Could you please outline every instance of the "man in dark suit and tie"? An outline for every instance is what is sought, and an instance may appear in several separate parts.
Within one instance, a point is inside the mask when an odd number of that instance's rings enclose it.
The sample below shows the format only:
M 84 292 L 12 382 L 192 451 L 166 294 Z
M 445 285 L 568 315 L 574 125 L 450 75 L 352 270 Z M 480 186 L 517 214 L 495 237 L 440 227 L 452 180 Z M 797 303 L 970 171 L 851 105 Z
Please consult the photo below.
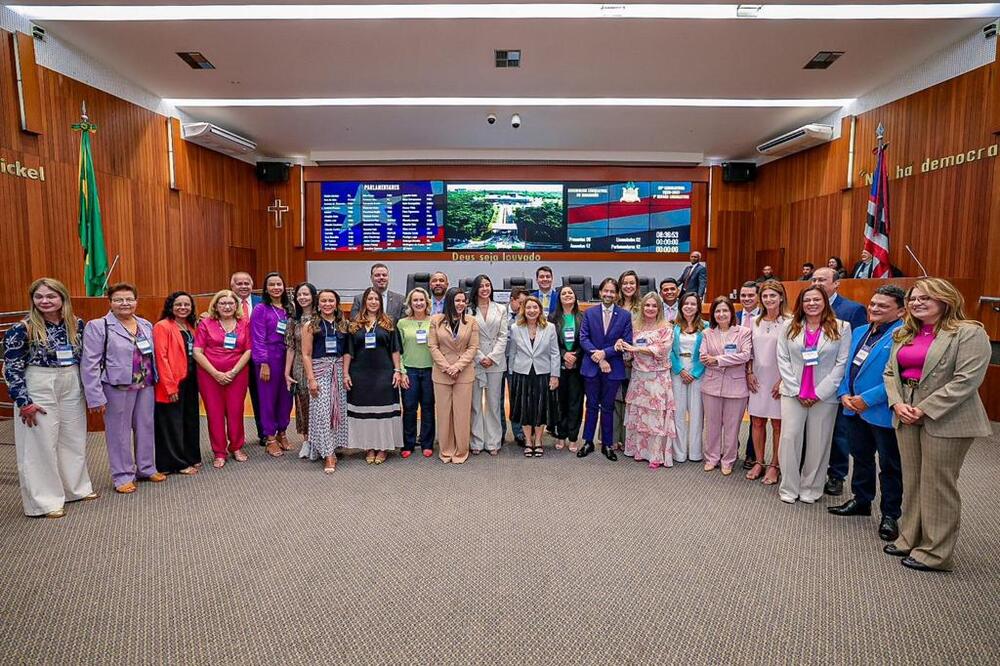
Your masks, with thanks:
M 389 290 L 389 269 L 385 264 L 377 263 L 372 266 L 370 274 L 372 286 L 382 298 L 384 312 L 390 317 L 394 324 L 402 317 L 405 304 L 405 299 L 403 295 Z M 359 294 L 354 297 L 350 314 L 352 318 L 362 309 L 361 298 L 363 294 Z
M 837 318 L 847 322 L 851 325 L 852 331 L 868 324 L 867 311 L 863 305 L 839 295 L 840 278 L 835 270 L 824 266 L 814 270 L 812 284 L 820 287 L 827 295 Z M 828 470 L 828 478 L 824 490 L 827 495 L 840 496 L 843 492 L 843 487 L 849 468 L 850 460 L 849 455 L 850 449 L 849 434 L 843 414 L 843 409 L 839 408 L 833 435 Z
M 591 307 L 584 314 L 580 332 L 580 345 L 584 353 L 581 374 L 584 379 L 586 399 L 586 416 L 583 435 L 584 444 L 576 456 L 585 457 L 594 450 L 593 441 L 600 414 L 602 453 L 611 461 L 618 460 L 613 448 L 613 429 L 615 397 L 626 375 L 622 353 L 615 350 L 614 345 L 619 340 L 632 343 L 632 324 L 630 312 L 614 304 L 618 296 L 618 283 L 611 277 L 602 280 L 599 291 L 602 303 L 599 307 Z
M 553 288 L 553 270 L 548 266 L 541 266 L 536 271 L 536 281 L 539 287 L 531 293 L 540 299 L 543 309 L 546 313 L 546 317 L 551 317 L 557 310 L 559 303 L 558 290 Z
M 237 307 L 243 319 L 248 322 L 253 309 L 262 300 L 260 296 L 252 293 L 253 287 L 253 277 L 247 272 L 239 271 L 232 274 L 230 282 L 230 289 L 236 294 L 238 301 Z M 251 379 L 248 384 L 249 391 L 259 444 L 264 447 L 266 441 L 260 419 L 259 398 L 255 379 Z M 251 359 L 248 363 L 250 377 L 255 378 L 259 375 L 255 365 Z
M 678 280 L 681 287 L 681 291 L 682 295 L 690 291 L 696 292 L 699 296 L 703 300 L 707 286 L 707 268 L 701 264 L 701 253 L 697 251 L 693 251 L 690 256 L 691 264 L 685 268 Z

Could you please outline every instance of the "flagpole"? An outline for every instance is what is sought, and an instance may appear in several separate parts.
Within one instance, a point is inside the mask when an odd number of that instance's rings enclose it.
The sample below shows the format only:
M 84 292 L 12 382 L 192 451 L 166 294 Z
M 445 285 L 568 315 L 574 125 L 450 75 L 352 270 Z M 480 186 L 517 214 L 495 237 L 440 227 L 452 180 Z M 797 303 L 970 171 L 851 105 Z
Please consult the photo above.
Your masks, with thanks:
M 115 258 L 111 266 L 108 270 L 106 276 L 101 288 L 102 293 L 106 289 L 112 273 L 119 260 L 120 255 L 116 254 Z

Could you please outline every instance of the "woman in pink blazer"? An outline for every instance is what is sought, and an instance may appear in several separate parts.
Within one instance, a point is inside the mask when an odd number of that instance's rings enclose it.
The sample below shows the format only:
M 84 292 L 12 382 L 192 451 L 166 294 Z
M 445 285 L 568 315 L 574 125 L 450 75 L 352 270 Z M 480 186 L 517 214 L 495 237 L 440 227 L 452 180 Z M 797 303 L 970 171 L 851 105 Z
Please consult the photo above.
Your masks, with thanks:
M 748 402 L 749 392 L 746 379 L 746 365 L 752 354 L 752 339 L 750 329 L 735 325 L 735 309 L 727 297 L 721 296 L 713 300 L 710 312 L 710 328 L 705 331 L 699 357 L 706 368 L 702 381 L 702 395 L 704 416 L 706 425 L 704 449 L 704 471 L 712 471 L 721 463 L 722 475 L 731 475 L 737 456 L 740 424 Z

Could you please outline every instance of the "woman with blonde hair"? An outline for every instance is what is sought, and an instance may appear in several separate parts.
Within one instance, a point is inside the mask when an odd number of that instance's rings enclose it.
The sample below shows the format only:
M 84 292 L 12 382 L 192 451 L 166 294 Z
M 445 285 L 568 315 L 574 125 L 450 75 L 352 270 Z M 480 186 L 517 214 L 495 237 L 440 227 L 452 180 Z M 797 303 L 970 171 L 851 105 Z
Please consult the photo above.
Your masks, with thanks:
M 404 370 L 403 413 L 403 447 L 400 457 L 408 459 L 418 445 L 424 457 L 432 457 L 435 434 L 435 404 L 432 377 L 433 360 L 429 349 L 429 337 L 431 322 L 430 312 L 432 300 L 430 294 L 423 288 L 417 287 L 410 291 L 405 300 L 405 316 L 397 322 L 401 345 L 401 364 Z M 418 434 L 418 410 L 420 426 Z
M 558 399 L 557 392 L 561 370 L 561 359 L 557 339 L 557 328 L 546 320 L 541 301 L 535 296 L 529 296 L 525 302 L 510 335 L 512 347 L 510 365 L 512 373 L 511 388 L 511 418 L 522 425 L 526 441 L 524 452 L 525 457 L 541 457 L 544 452 L 542 438 L 546 425 L 554 430 L 558 417 Z
M 780 282 L 768 280 L 759 285 L 761 313 L 757 318 L 744 323 L 751 331 L 753 355 L 747 374 L 747 382 L 750 393 L 748 407 L 751 420 L 752 438 L 754 445 L 754 464 L 745 476 L 749 480 L 760 480 L 765 485 L 776 485 L 780 475 L 778 456 L 780 448 L 781 424 L 780 375 L 777 358 L 778 343 L 786 328 L 790 314 L 788 310 L 786 293 Z M 765 464 L 768 420 L 771 425 L 772 455 L 770 464 Z
M 399 338 L 393 320 L 384 311 L 382 297 L 372 286 L 363 292 L 360 309 L 348 327 L 347 348 L 344 358 L 344 385 L 347 391 L 348 428 L 353 447 L 366 449 L 366 463 L 379 465 L 385 462 L 388 452 L 397 448 L 402 442 L 402 427 L 399 389 L 405 386 L 405 377 L 401 366 Z
M 193 355 L 198 367 L 198 384 L 204 404 L 208 423 L 209 437 L 214 458 L 213 468 L 223 468 L 230 453 L 237 462 L 246 462 L 247 456 L 243 449 L 245 443 L 244 422 L 244 405 L 250 379 L 247 366 L 251 358 L 249 320 L 243 316 L 237 295 L 229 290 L 221 290 L 214 295 L 208 307 L 208 315 L 201 320 L 195 334 Z
M 807 288 L 799 294 L 793 315 L 784 335 L 780 337 L 777 350 L 778 366 L 781 378 L 781 412 L 783 420 L 779 456 L 782 477 L 779 487 L 779 497 L 783 502 L 793 503 L 797 500 L 810 504 L 815 503 L 823 494 L 835 420 L 839 404 L 838 389 L 845 372 L 851 344 L 851 325 L 836 318 L 825 291 L 816 285 Z
M 633 364 L 632 377 L 627 393 L 625 423 L 626 432 L 624 454 L 638 461 L 648 461 L 649 469 L 673 466 L 673 447 L 676 441 L 675 406 L 670 371 L 670 355 L 673 339 L 673 324 L 665 321 L 662 299 L 654 292 L 650 292 L 640 299 L 639 314 L 633 316 L 633 343 L 618 340 L 615 344 L 616 349 L 631 355 Z
M 894 342 L 884 374 L 888 404 L 893 411 L 903 473 L 903 503 L 897 541 L 884 547 L 886 554 L 903 557 L 903 566 L 919 571 L 950 570 L 960 525 L 961 505 L 957 482 L 965 456 L 975 437 L 985 437 L 991 434 L 991 426 L 978 392 L 985 377 L 991 354 L 989 337 L 979 322 L 967 318 L 964 311 L 964 298 L 952 284 L 940 278 L 921 278 L 907 292 L 907 308 L 903 325 L 894 333 Z
M 75 317 L 68 291 L 62 283 L 52 278 L 39 278 L 28 289 L 31 306 L 25 319 L 13 325 L 4 336 L 4 377 L 12 401 L 18 412 L 14 425 L 15 447 L 23 510 L 26 516 L 64 517 L 66 502 L 96 499 L 86 465 L 86 412 L 80 377 L 83 321 Z

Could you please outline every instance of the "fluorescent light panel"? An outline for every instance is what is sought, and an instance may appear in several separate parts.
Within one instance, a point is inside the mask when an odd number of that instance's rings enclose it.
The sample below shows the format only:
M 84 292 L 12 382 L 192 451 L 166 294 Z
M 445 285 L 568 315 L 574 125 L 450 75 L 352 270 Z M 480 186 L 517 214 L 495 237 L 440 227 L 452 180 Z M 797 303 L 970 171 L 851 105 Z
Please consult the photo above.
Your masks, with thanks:
M 211 107 L 366 107 L 374 106 L 389 107 L 567 107 L 718 107 L 741 108 L 799 108 L 808 107 L 839 108 L 853 103 L 855 99 L 727 99 L 705 98 L 513 98 L 459 97 L 373 97 L 369 98 L 283 98 L 261 99 L 214 99 L 208 98 L 178 99 L 164 99 L 166 103 L 182 108 Z
M 263 5 L 107 6 L 55 6 L 11 5 L 10 9 L 35 21 L 165 21 L 192 20 L 390 20 L 448 19 L 737 19 L 738 4 L 625 4 L 611 5 L 572 3 L 568 4 L 527 3 L 523 4 L 303 5 Z M 1000 15 L 1000 3 L 821 5 L 763 5 L 755 17 L 745 17 L 738 20 L 880 20 L 994 18 Z

